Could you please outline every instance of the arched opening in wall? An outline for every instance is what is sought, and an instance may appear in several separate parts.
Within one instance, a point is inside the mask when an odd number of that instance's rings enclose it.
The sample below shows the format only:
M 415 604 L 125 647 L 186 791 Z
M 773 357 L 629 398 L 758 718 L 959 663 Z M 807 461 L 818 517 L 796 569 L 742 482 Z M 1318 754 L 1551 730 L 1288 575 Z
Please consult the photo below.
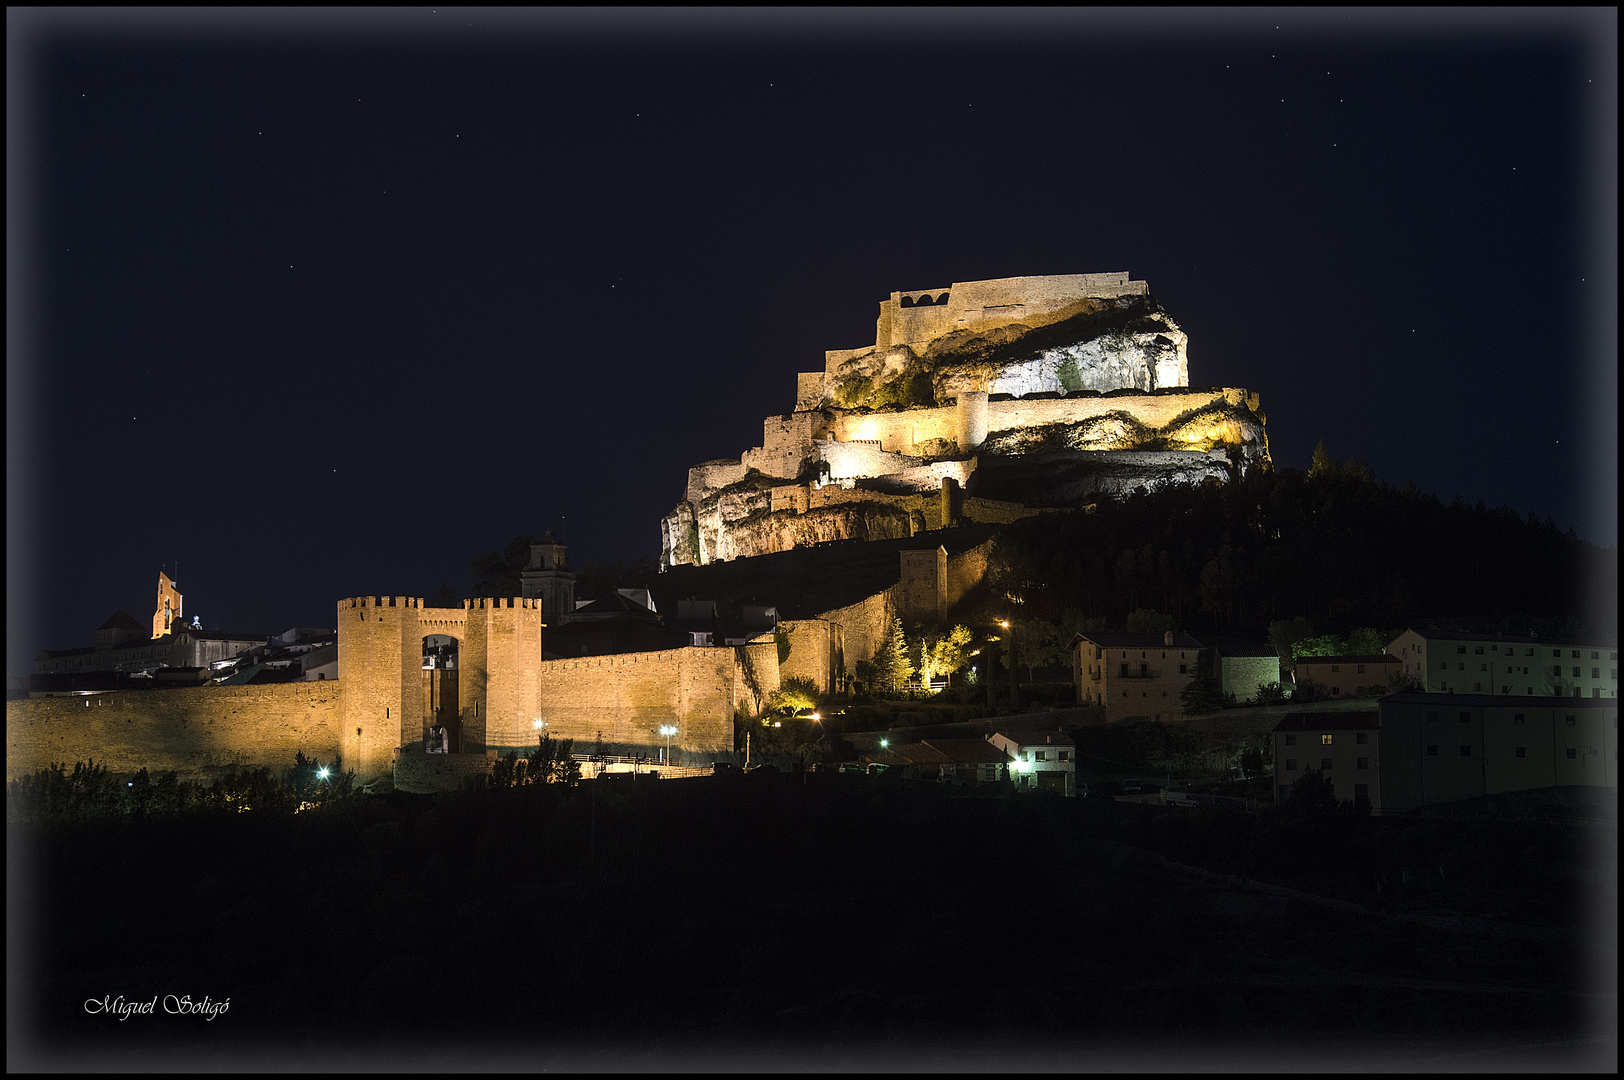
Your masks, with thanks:
M 460 753 L 459 694 L 459 641 L 454 637 L 442 634 L 429 634 L 422 639 L 423 693 L 423 714 L 428 730 L 424 748 L 430 753 Z
M 899 306 L 902 308 L 911 308 L 915 306 L 915 302 L 914 298 L 906 296 L 901 296 Z

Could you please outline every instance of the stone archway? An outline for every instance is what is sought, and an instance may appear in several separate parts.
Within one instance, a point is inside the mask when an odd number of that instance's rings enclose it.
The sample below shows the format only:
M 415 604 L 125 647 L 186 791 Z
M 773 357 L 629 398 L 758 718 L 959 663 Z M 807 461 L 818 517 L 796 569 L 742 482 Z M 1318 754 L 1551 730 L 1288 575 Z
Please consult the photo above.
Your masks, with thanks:
M 461 642 L 457 636 L 443 633 L 430 633 L 422 637 L 423 677 L 423 697 L 422 714 L 426 728 L 425 748 L 428 752 L 454 754 L 462 752 L 461 738 L 459 678 Z

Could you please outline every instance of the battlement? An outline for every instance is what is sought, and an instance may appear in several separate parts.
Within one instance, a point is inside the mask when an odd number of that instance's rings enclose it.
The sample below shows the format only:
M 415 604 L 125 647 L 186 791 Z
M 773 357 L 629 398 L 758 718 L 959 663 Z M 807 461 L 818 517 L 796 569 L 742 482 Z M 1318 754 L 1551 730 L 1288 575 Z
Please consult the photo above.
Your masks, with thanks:
M 431 611 L 453 611 L 458 609 L 437 608 L 427 607 L 422 597 L 388 596 L 364 596 L 341 599 L 338 604 L 340 612 L 347 607 L 351 609 L 384 608 L 410 608 Z M 540 598 L 511 597 L 499 598 L 478 597 L 463 600 L 461 610 L 480 610 L 505 608 L 540 609 L 541 603 Z
M 956 331 L 982 331 L 1018 322 L 1033 329 L 1076 313 L 1086 301 L 1148 294 L 1148 283 L 1131 280 L 1127 271 L 1090 274 L 1033 276 L 955 283 L 948 287 L 894 292 L 880 304 L 874 349 L 883 350 L 902 345 L 917 345 Z M 843 350 L 826 353 L 826 373 L 834 375 L 838 365 L 862 350 Z

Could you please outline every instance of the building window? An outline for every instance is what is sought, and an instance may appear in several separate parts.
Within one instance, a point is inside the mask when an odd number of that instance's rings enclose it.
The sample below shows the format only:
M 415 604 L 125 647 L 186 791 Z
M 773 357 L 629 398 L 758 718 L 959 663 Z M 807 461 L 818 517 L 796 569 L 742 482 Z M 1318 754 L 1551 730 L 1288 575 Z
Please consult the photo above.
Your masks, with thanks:
M 1572 675 L 1575 679 L 1581 677 L 1581 668 L 1576 666 L 1572 670 Z
M 1448 661 L 1440 661 L 1440 670 L 1448 670 Z
M 1030 751 L 1021 751 L 1020 758 L 1023 761 L 1030 761 Z
M 1368 803 L 1368 784 L 1356 784 L 1354 787 L 1355 801 Z
M 1067 762 L 1069 759 L 1069 752 L 1061 750 L 1057 754 L 1057 760 L 1061 762 Z
M 1356 759 L 1356 769 L 1360 770 L 1364 770 L 1368 769 L 1368 758 L 1362 757 Z
M 1339 665 L 1333 664 L 1331 666 L 1331 670 L 1334 674 L 1339 672 Z
M 1459 749 L 1459 756 L 1463 757 L 1467 757 L 1471 756 L 1471 749 L 1470 745 L 1462 744 Z
M 1287 733 L 1284 737 L 1286 746 L 1295 746 L 1295 735 Z
M 1600 688 L 1592 688 L 1592 697 L 1595 699 L 1599 699 L 1601 695 Z
M 1365 666 L 1364 664 L 1357 665 L 1356 673 L 1361 674 L 1365 674 Z
M 1566 757 L 1571 760 L 1576 759 L 1576 748 L 1567 748 L 1566 753 Z
M 1534 651 L 1532 647 L 1525 649 L 1525 656 L 1534 656 Z
M 1571 727 L 1576 725 L 1576 715 L 1569 714 L 1564 716 L 1565 725 Z
M 1322 771 L 1330 771 L 1332 768 L 1332 759 L 1321 759 L 1322 763 L 1321 767 Z
M 1466 666 L 1462 663 L 1457 665 L 1458 671 L 1464 671 Z
M 1471 718 L 1470 712 L 1463 711 L 1458 714 L 1458 722 L 1465 723 L 1470 722 Z
M 1525 725 L 1525 714 L 1518 713 L 1514 715 L 1513 721 L 1515 725 Z
M 1181 663 L 1178 669 L 1180 674 L 1187 674 L 1187 665 Z
M 1368 733 L 1364 732 L 1360 732 L 1355 735 L 1356 745 L 1368 745 Z
M 1474 648 L 1475 655 L 1484 655 L 1484 649 L 1481 645 Z
M 1594 660 L 1599 660 L 1599 651 L 1591 651 L 1590 658 Z
M 1580 652 L 1577 650 L 1573 650 L 1571 653 L 1572 658 L 1576 659 L 1580 658 Z
M 1467 649 L 1465 645 L 1457 646 L 1457 653 L 1462 655 L 1466 654 Z
M 1530 686 L 1526 688 L 1526 694 L 1530 696 L 1534 694 L 1534 687 Z
M 1562 654 L 1561 649 L 1554 649 L 1552 652 L 1552 656 L 1555 658 L 1561 658 Z
M 1428 744 L 1426 751 L 1428 756 L 1438 756 L 1438 744 Z
M 1333 738 L 1331 734 L 1322 734 L 1322 745 L 1331 745 L 1333 741 Z
M 1297 765 L 1296 759 L 1287 758 L 1285 762 L 1285 767 L 1287 771 L 1296 771 Z
M 1046 751 L 1034 751 L 1034 760 L 1041 762 L 1046 760 Z
M 1591 677 L 1594 679 L 1600 679 L 1600 668 L 1592 668 L 1592 672 Z
M 1514 756 L 1517 758 L 1526 758 L 1526 747 L 1514 747 Z
M 1474 685 L 1474 692 L 1482 692 L 1482 683 L 1477 681 Z

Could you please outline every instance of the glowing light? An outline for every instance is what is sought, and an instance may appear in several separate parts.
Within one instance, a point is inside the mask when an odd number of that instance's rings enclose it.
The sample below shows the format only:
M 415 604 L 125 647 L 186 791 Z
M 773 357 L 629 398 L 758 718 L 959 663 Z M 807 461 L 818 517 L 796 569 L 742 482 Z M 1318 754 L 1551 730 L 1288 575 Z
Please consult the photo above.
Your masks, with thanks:
M 888 748 L 889 744 L 889 740 L 882 738 L 880 741 L 880 746 L 882 750 Z
M 1009 629 L 1010 625 L 1008 621 L 1000 620 L 999 625 L 1006 630 Z
M 318 776 L 324 779 L 328 776 L 329 772 L 328 767 L 322 767 L 318 772 Z
M 543 728 L 546 726 L 546 722 L 538 719 L 533 722 L 533 728 L 538 730 Z
M 777 728 L 781 728 L 782 726 L 781 722 L 777 721 L 772 722 L 772 727 Z
M 810 715 L 810 719 L 815 720 L 813 721 L 821 720 L 821 714 L 815 711 Z

